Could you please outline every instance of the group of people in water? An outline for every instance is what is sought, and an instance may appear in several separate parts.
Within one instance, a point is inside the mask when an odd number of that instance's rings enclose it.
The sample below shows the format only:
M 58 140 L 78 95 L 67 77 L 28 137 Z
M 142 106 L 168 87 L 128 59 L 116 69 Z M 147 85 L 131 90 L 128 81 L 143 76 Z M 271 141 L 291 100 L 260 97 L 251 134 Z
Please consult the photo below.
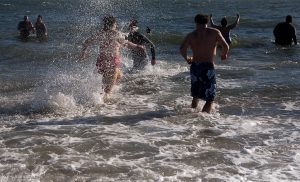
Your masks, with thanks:
M 231 42 L 230 31 L 239 24 L 240 18 L 238 13 L 235 22 L 228 25 L 226 17 L 222 18 L 221 25 L 214 24 L 212 17 L 204 14 L 197 14 L 194 19 L 196 27 L 195 30 L 186 35 L 180 47 L 180 53 L 190 66 L 191 82 L 191 96 L 193 97 L 191 107 L 196 108 L 200 99 L 205 101 L 202 112 L 210 113 L 212 109 L 213 104 L 216 94 L 216 76 L 214 66 L 214 60 L 217 48 L 221 47 L 221 60 L 226 60 Z M 149 47 L 151 51 L 151 64 L 155 66 L 156 62 L 154 44 L 144 35 L 138 31 L 137 20 L 131 20 L 128 27 L 129 32 L 126 36 L 117 29 L 117 23 L 115 17 L 111 16 L 105 16 L 102 20 L 103 27 L 95 34 L 86 39 L 82 45 L 82 50 L 80 54 L 80 62 L 84 61 L 88 47 L 94 45 L 98 45 L 99 49 L 99 54 L 96 62 L 96 66 L 98 73 L 102 74 L 102 81 L 104 88 L 103 102 L 109 101 L 113 87 L 120 78 L 121 74 L 120 68 L 121 60 L 120 49 L 125 46 L 131 50 L 133 62 L 133 68 L 139 70 L 144 69 L 148 62 L 146 47 Z M 292 16 L 288 15 L 285 22 L 279 23 L 274 29 L 275 43 L 284 46 L 289 46 L 293 43 L 297 45 L 296 30 L 292 23 Z M 34 31 L 34 29 L 28 21 L 28 17 L 24 17 L 24 23 L 20 22 L 18 29 L 20 30 L 20 35 L 25 37 L 28 36 L 28 31 Z M 39 34 L 47 35 L 46 27 L 40 29 L 44 30 L 38 33 L 38 26 L 35 26 L 35 31 Z M 187 55 L 189 47 L 192 52 L 192 56 Z M 212 27 L 207 27 L 210 21 Z M 151 31 L 147 26 L 147 32 Z
M 36 34 L 36 38 L 41 41 L 44 40 L 46 40 L 47 36 L 47 29 L 45 23 L 44 23 L 41 15 L 38 15 L 37 19 L 34 25 L 33 27 L 33 25 L 31 21 L 30 21 L 28 16 L 24 16 L 23 19 L 23 21 L 20 21 L 17 28 L 19 32 L 20 36 L 20 39 L 25 41 L 29 38 L 30 34 Z

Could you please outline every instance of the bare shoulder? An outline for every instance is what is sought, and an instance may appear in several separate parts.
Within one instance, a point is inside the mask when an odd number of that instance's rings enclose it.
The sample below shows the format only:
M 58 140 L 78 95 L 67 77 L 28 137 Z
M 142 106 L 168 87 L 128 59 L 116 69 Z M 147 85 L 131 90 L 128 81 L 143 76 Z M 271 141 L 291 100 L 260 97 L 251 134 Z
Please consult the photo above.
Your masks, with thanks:
M 210 27 L 208 27 L 207 30 L 209 33 L 217 34 L 221 33 L 218 29 Z
M 186 38 L 188 39 L 192 39 L 196 37 L 197 35 L 197 31 L 195 30 L 187 34 Z

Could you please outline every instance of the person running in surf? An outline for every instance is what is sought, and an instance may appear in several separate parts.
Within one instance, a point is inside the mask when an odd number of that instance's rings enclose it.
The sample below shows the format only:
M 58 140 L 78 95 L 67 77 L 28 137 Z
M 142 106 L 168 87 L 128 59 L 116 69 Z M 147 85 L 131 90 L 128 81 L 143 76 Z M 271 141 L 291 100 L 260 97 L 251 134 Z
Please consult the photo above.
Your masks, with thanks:
M 100 31 L 88 38 L 83 42 L 83 47 L 80 56 L 81 63 L 85 59 L 86 49 L 90 46 L 94 44 L 98 44 L 100 53 L 97 59 L 96 64 L 97 69 L 98 73 L 103 75 L 102 81 L 104 86 L 104 91 L 105 93 L 102 101 L 106 102 L 109 100 L 113 87 L 117 81 L 120 77 L 120 62 L 121 64 L 120 55 L 120 48 L 124 46 L 137 49 L 143 50 L 144 48 L 143 46 L 135 44 L 129 41 L 125 40 L 124 36 L 120 32 L 116 30 L 117 25 L 116 20 L 113 16 L 105 16 L 103 19 L 103 27 Z
M 231 29 L 235 28 L 239 22 L 240 18 L 239 14 L 237 14 L 237 18 L 236 18 L 235 22 L 229 25 L 227 25 L 227 21 L 226 17 L 223 17 L 221 20 L 221 26 L 217 25 L 215 25 L 212 18 L 212 13 L 210 16 L 211 27 L 218 29 L 222 34 L 222 35 L 226 41 L 229 45 L 231 44 L 231 40 L 230 33 Z
M 229 47 L 219 30 L 212 28 L 208 28 L 207 25 L 209 19 L 208 15 L 201 14 L 197 14 L 194 19 L 196 25 L 196 29 L 185 37 L 183 42 L 180 47 L 180 52 L 184 59 L 190 64 L 191 84 L 191 94 L 193 98 L 191 106 L 192 108 L 196 108 L 198 105 L 199 99 L 205 100 L 206 102 L 201 112 L 211 113 L 213 103 L 216 93 L 216 79 L 214 67 L 214 58 L 216 54 L 217 45 L 220 45 L 222 48 L 221 56 L 221 60 L 225 60 L 229 51 Z M 191 57 L 187 56 L 187 51 L 190 46 L 193 56 Z
M 148 46 L 150 47 L 152 59 L 151 60 L 151 64 L 154 65 L 156 64 L 155 53 L 155 48 L 153 43 L 145 36 L 136 30 L 138 30 L 138 29 L 137 25 L 138 21 L 134 19 L 130 22 L 128 29 L 129 27 L 129 33 L 127 39 L 132 42 L 139 45 Z M 148 62 L 147 57 L 147 53 L 145 49 L 139 49 L 133 48 L 131 50 L 133 62 L 133 70 L 139 70 L 144 69 Z M 150 32 L 150 30 L 148 27 L 147 32 Z

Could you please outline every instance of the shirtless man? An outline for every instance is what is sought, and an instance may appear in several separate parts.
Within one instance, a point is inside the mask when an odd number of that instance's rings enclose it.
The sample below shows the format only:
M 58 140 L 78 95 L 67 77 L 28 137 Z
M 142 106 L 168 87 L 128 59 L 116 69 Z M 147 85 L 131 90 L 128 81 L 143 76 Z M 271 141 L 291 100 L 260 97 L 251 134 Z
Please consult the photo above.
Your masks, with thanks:
M 221 56 L 221 60 L 225 60 L 227 58 L 227 54 L 229 50 L 229 47 L 219 30 L 212 28 L 208 28 L 207 25 L 209 19 L 208 15 L 201 14 L 197 14 L 194 19 L 196 26 L 196 30 L 188 34 L 185 38 L 180 48 L 180 52 L 184 59 L 191 65 L 190 69 L 191 77 L 191 94 L 193 98 L 191 106 L 192 108 L 196 108 L 198 106 L 199 98 L 205 100 L 206 102 L 201 112 L 211 113 L 213 103 L 216 93 L 216 81 L 214 67 L 214 58 L 216 54 L 216 48 L 219 44 L 222 48 Z M 190 57 L 186 54 L 189 47 L 191 48 L 193 57 Z
M 214 28 L 218 29 L 222 34 L 222 35 L 226 41 L 229 45 L 231 44 L 231 40 L 230 33 L 231 29 L 235 28 L 237 24 L 239 24 L 240 17 L 238 13 L 237 16 L 237 17 L 234 23 L 227 26 L 227 21 L 226 17 L 223 17 L 221 20 L 221 26 L 215 25 L 212 18 L 212 14 L 211 13 L 210 18 L 211 26 Z
M 80 60 L 83 61 L 85 57 L 85 53 L 87 48 L 96 43 L 99 47 L 99 51 L 100 53 L 97 59 L 96 65 L 98 73 L 103 75 L 102 81 L 104 86 L 104 91 L 105 93 L 103 99 L 104 102 L 107 102 L 110 96 L 112 89 L 116 82 L 120 77 L 120 49 L 122 46 L 126 46 L 130 48 L 135 48 L 144 49 L 144 47 L 130 42 L 125 40 L 125 39 L 120 32 L 116 30 L 116 21 L 114 17 L 110 16 L 103 17 L 103 28 L 96 34 L 86 39 L 83 44 L 83 48 L 80 56 Z

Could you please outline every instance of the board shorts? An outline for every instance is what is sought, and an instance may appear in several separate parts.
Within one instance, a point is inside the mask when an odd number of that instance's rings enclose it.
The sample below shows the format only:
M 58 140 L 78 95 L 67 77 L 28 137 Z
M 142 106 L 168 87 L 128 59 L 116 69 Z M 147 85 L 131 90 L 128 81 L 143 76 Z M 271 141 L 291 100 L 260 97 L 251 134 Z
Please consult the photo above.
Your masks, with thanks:
M 213 101 L 216 95 L 216 79 L 214 67 L 214 64 L 210 62 L 192 62 L 190 69 L 191 79 L 191 96 L 194 98 L 198 98 L 207 101 Z
M 98 73 L 103 74 L 109 70 L 117 68 L 120 68 L 120 58 L 118 57 L 114 57 L 110 58 L 104 57 L 99 56 L 97 59 L 96 65 Z

